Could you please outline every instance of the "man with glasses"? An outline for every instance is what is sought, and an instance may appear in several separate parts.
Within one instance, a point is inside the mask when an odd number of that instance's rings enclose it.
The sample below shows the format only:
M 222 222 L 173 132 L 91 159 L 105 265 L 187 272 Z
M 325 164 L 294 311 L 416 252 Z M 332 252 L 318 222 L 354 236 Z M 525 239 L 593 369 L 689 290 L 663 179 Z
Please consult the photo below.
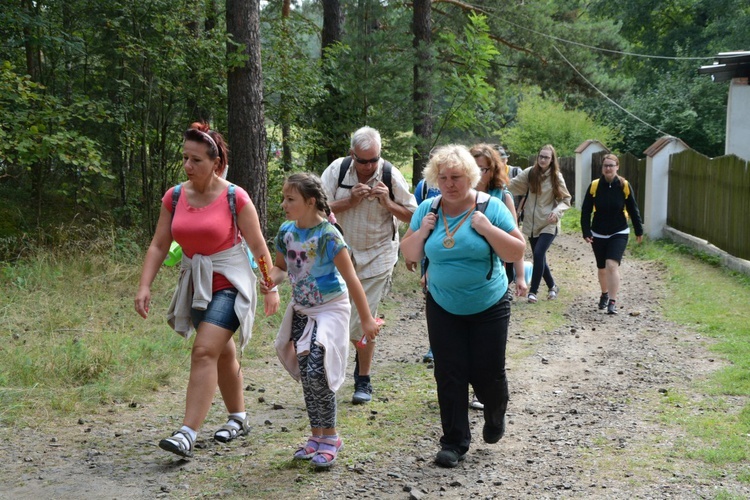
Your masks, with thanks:
M 381 138 L 378 131 L 370 127 L 362 127 L 352 134 L 349 156 L 337 159 L 326 168 L 321 177 L 330 207 L 343 231 L 345 239 L 350 248 L 358 277 L 364 289 L 373 316 L 377 317 L 378 304 L 389 287 L 393 270 L 398 259 L 399 239 L 397 228 L 400 221 L 408 224 L 417 205 L 402 174 L 395 168 L 390 168 L 390 182 L 386 183 L 384 177 L 385 162 L 381 157 Z M 350 326 L 350 339 L 356 350 L 354 375 L 355 389 L 352 401 L 356 405 L 371 401 L 373 392 L 370 375 L 375 343 L 357 344 L 363 336 L 359 317 L 356 308 L 352 307 Z M 346 170 L 340 180 L 342 164 Z

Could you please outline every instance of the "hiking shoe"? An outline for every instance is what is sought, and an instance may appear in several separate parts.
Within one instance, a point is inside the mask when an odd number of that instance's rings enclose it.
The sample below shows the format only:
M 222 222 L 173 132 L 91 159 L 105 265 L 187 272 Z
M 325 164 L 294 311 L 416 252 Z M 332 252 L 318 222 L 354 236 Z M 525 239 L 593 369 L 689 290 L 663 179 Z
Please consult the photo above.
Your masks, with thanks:
M 547 298 L 549 300 L 554 300 L 556 299 L 559 292 L 559 287 L 555 284 L 551 289 L 550 287 Z
M 502 423 L 498 428 L 486 422 L 483 427 L 483 438 L 486 443 L 491 444 L 497 443 L 504 435 L 505 431 L 505 417 L 503 417 Z
M 534 304 L 532 303 L 537 303 L 538 300 L 536 294 L 534 293 L 528 293 L 528 302 Z
M 360 404 L 369 403 L 372 399 L 372 391 L 373 393 L 372 385 L 368 382 L 361 382 L 356 385 L 352 400 L 353 405 Z
M 453 468 L 457 466 L 459 462 L 465 460 L 465 454 L 460 454 L 456 451 L 451 449 L 443 449 L 438 452 L 435 458 L 435 463 L 440 466 L 448 468 Z
M 429 348 L 427 352 L 423 357 L 423 362 L 425 363 L 429 363 L 434 361 L 434 357 L 431 348 Z
M 606 309 L 609 301 L 609 297 L 608 293 L 604 292 L 606 293 L 601 294 L 598 305 L 599 310 L 603 310 Z
M 607 314 L 611 315 L 615 315 L 618 314 L 617 311 L 616 305 L 614 300 L 610 300 L 608 305 L 607 308 Z

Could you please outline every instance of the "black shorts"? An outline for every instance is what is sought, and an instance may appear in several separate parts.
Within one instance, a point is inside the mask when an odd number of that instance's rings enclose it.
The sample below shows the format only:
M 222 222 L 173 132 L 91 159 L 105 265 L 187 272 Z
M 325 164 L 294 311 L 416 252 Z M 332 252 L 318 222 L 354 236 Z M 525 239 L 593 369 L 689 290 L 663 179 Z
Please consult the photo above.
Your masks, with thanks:
M 606 268 L 606 260 L 615 260 L 619 264 L 621 260 L 628 242 L 629 234 L 615 234 L 607 238 L 602 238 L 594 237 L 592 245 L 598 270 Z

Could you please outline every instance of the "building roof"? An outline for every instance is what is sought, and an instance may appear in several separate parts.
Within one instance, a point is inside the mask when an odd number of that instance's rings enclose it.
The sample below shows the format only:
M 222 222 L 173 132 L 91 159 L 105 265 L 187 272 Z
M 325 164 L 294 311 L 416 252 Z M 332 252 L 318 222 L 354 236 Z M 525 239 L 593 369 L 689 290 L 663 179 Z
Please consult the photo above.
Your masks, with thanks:
M 690 149 L 686 143 L 680 139 L 672 136 L 663 136 L 655 142 L 644 151 L 644 154 L 650 157 L 654 156 L 665 147 L 669 144 L 673 142 L 677 142 L 683 145 L 686 149 Z
M 576 148 L 575 153 L 581 153 L 587 149 L 590 145 L 594 144 L 598 144 L 608 152 L 610 152 L 610 150 L 600 142 L 596 140 L 587 140 L 582 143 Z
M 724 52 L 717 55 L 713 64 L 706 66 L 701 66 L 699 70 L 699 74 L 710 74 L 713 82 L 719 82 L 728 81 L 737 78 L 745 78 L 750 77 L 750 51 L 736 51 L 732 52 Z

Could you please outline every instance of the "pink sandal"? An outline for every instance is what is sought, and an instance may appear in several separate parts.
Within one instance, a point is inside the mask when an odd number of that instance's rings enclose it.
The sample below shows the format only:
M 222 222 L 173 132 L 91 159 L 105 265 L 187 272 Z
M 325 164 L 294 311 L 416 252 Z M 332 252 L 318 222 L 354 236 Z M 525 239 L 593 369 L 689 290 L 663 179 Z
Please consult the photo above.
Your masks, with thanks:
M 310 436 L 306 444 L 298 448 L 293 457 L 294 460 L 308 460 L 314 457 L 318 450 L 320 442 L 322 438 L 313 436 Z
M 338 452 L 343 448 L 343 441 L 339 438 L 335 440 L 322 438 L 319 441 L 318 449 L 312 460 L 313 467 L 322 468 L 327 468 L 333 465 L 336 461 Z

